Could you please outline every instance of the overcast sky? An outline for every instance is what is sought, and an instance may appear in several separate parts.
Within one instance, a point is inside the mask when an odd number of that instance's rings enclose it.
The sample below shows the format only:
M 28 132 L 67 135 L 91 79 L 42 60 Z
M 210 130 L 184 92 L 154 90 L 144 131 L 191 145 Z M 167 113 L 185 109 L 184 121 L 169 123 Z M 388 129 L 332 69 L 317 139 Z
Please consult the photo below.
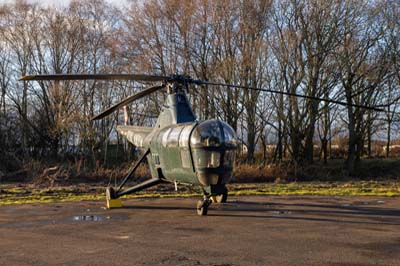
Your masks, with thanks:
M 41 3 L 45 5 L 60 6 L 67 6 L 71 0 L 28 0 L 29 3 Z M 105 0 L 108 2 L 113 3 L 120 6 L 129 4 L 128 3 L 128 0 Z M 0 4 L 11 3 L 15 2 L 15 0 L 0 0 Z

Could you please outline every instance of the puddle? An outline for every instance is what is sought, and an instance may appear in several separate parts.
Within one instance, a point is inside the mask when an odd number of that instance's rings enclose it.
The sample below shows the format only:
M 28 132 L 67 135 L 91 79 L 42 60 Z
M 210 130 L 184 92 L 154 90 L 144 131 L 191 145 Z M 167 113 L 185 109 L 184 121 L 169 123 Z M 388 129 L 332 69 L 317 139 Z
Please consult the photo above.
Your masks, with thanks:
M 211 229 L 203 228 L 190 228 L 178 227 L 173 228 L 178 231 L 189 232 L 197 232 L 202 233 L 200 232 L 204 232 L 208 231 L 206 232 L 212 231 Z
M 128 239 L 131 237 L 129 236 L 115 236 L 116 239 Z
M 292 214 L 292 211 L 270 211 L 270 213 L 276 214 L 280 214 L 278 215 L 283 214 Z
M 116 214 L 114 215 L 77 215 L 70 217 L 69 221 L 70 220 L 74 221 L 91 222 L 101 222 L 113 220 L 124 220 L 128 219 L 128 215 Z
M 56 225 L 73 223 L 78 222 L 101 222 L 120 221 L 129 219 L 129 216 L 124 214 L 103 215 L 80 215 L 68 216 L 63 218 L 57 219 L 48 219 L 40 220 L 34 219 L 30 221 L 29 220 L 10 222 L 0 223 L 0 228 L 15 228 L 32 227 L 39 226 Z
M 74 221 L 88 221 L 99 222 L 103 221 L 108 220 L 112 217 L 108 216 L 94 215 L 79 215 L 77 216 L 73 216 L 72 219 Z

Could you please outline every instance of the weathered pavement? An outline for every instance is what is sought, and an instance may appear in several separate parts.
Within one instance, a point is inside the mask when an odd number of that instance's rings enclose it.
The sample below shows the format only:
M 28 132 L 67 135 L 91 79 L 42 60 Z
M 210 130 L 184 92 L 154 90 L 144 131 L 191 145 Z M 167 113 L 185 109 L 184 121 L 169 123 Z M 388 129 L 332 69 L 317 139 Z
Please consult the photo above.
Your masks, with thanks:
M 357 197 L 273 196 L 269 197 L 232 197 L 226 205 L 211 205 L 208 217 L 198 217 L 194 208 L 197 198 L 139 199 L 123 200 L 124 209 L 107 210 L 103 209 L 104 202 L 81 202 L 4 206 L 0 208 L 0 265 L 221 265 L 400 265 L 400 198 Z

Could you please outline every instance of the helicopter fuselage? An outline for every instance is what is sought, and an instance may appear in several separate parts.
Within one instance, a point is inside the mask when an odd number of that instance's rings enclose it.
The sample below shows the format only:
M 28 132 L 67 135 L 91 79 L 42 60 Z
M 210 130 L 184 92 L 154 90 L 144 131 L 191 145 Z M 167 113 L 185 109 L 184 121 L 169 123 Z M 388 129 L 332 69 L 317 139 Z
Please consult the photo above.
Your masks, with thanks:
M 200 122 L 196 121 L 167 126 L 161 129 L 155 129 L 142 140 L 133 133 L 136 128 L 132 126 L 132 133 L 129 134 L 130 126 L 122 126 L 118 127 L 118 131 L 127 137 L 130 142 L 137 146 L 138 141 L 143 141 L 142 148 L 145 150 L 150 149 L 147 159 L 152 177 L 161 179 L 172 182 L 187 184 L 200 185 L 204 187 L 225 184 L 229 182 L 232 175 L 234 164 L 236 146 L 234 132 L 228 124 L 218 120 L 208 120 Z
M 156 178 L 171 182 L 195 185 L 199 185 L 205 188 L 211 192 L 220 190 L 224 185 L 230 181 L 232 174 L 234 165 L 236 145 L 236 135 L 232 128 L 224 122 L 219 120 L 215 120 L 197 121 L 185 95 L 182 91 L 178 90 L 169 94 L 154 128 L 149 132 L 133 126 L 120 126 L 116 129 L 129 140 L 129 141 L 143 150 L 149 150 L 147 158 L 152 178 Z

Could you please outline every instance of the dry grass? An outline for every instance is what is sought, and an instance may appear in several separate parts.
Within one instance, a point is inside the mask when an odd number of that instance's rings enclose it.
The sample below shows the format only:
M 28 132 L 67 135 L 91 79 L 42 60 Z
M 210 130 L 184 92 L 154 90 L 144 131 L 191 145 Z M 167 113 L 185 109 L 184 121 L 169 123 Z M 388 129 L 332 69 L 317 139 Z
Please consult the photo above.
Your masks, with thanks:
M 233 182 L 242 183 L 270 182 L 279 183 L 283 183 L 299 181 L 338 181 L 361 180 L 400 179 L 400 160 L 396 159 L 366 159 L 362 160 L 358 169 L 358 175 L 349 177 L 344 166 L 344 160 L 337 160 L 330 160 L 327 165 L 320 162 L 316 162 L 310 166 L 295 165 L 289 162 L 285 162 L 278 164 L 272 164 L 261 166 L 242 164 L 236 167 L 233 178 Z
M 11 172 L 4 175 L 0 181 L 7 182 L 23 182 L 31 184 L 38 187 L 52 187 L 58 185 L 69 185 L 81 183 L 92 183 L 115 184 L 125 176 L 136 162 L 128 163 L 123 163 L 115 167 L 106 168 L 97 162 L 94 167 L 85 166 L 84 160 L 71 161 L 56 163 L 51 163 L 34 160 L 32 160 L 24 164 L 21 170 Z M 150 172 L 147 165 L 140 165 L 135 174 L 135 178 L 139 180 L 150 178 Z
M 235 183 L 263 183 L 267 182 L 278 183 L 284 183 L 300 181 L 337 181 L 360 180 L 369 180 L 392 179 L 400 178 L 400 160 L 392 159 L 364 159 L 361 164 L 358 172 L 358 176 L 349 177 L 345 170 L 343 160 L 330 160 L 327 165 L 317 162 L 312 165 L 306 167 L 288 162 L 283 162 L 279 164 L 258 165 L 240 164 L 236 167 L 232 181 Z M 29 183 L 39 187 L 53 187 L 59 185 L 70 185 L 82 183 L 97 183 L 115 185 L 125 176 L 133 166 L 135 162 L 119 164 L 113 167 L 104 167 L 98 162 L 93 166 L 90 167 L 82 160 L 51 163 L 32 160 L 24 164 L 22 169 L 7 174 L 0 179 L 1 182 L 18 182 Z M 135 180 L 140 181 L 150 177 L 150 172 L 147 165 L 143 164 L 137 170 L 135 174 Z
M 242 183 L 267 182 L 274 182 L 279 179 L 282 180 L 286 180 L 289 175 L 286 168 L 278 165 L 257 166 L 246 164 L 241 164 L 236 167 L 234 173 L 233 177 L 232 182 Z

